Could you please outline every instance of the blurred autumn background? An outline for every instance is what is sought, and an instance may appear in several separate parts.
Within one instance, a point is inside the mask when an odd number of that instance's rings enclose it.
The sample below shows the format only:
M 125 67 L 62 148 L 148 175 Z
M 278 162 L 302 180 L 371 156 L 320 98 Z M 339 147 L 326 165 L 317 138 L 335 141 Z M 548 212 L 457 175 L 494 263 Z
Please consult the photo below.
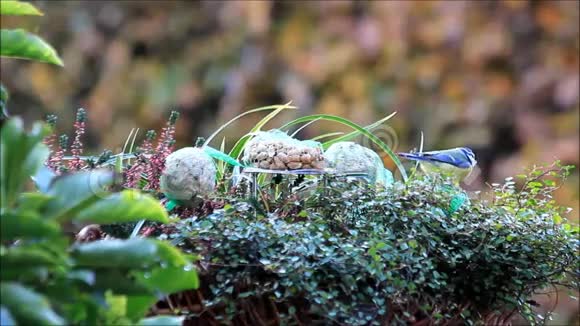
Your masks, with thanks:
M 86 141 L 88 150 L 98 154 L 105 148 L 119 151 L 132 128 L 140 128 L 142 137 L 146 129 L 159 129 L 172 109 L 182 113 L 177 128 L 178 147 L 191 144 L 197 136 L 207 136 L 222 123 L 247 109 L 292 101 L 300 110 L 282 115 L 281 119 L 316 113 L 340 115 L 366 125 L 397 110 L 397 115 L 387 123 L 396 133 L 396 139 L 388 139 L 399 151 L 418 147 L 421 130 L 425 136 L 425 149 L 436 149 L 467 145 L 476 151 L 481 171 L 471 189 L 485 189 L 485 182 L 497 182 L 519 173 L 527 166 L 561 160 L 568 164 L 579 165 L 579 1 L 499 1 L 274 1 L 30 1 L 46 13 L 42 18 L 18 17 L 18 25 L 37 32 L 56 48 L 65 62 L 64 68 L 24 61 L 1 59 L 2 82 L 11 93 L 10 111 L 32 121 L 53 113 L 59 116 L 59 132 L 70 132 L 76 109 L 84 106 L 89 116 Z M 574 208 L 570 217 L 578 221 L 579 181 L 577 170 L 558 194 L 557 201 Z M 243 135 L 260 116 L 253 116 L 238 123 L 225 134 L 231 147 L 234 137 Z M 303 137 L 341 129 L 334 124 L 318 123 L 301 132 Z M 15 27 L 12 17 L 2 17 L 2 27 Z M 378 131 L 379 136 L 394 138 L 391 133 Z

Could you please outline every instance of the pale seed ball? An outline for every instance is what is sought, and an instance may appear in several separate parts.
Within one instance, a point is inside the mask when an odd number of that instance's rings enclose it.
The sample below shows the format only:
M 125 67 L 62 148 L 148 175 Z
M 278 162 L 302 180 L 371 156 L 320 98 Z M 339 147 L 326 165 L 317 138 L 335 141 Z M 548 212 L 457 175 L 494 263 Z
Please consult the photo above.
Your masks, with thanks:
M 276 157 L 280 159 L 283 163 L 287 163 L 289 160 L 288 161 L 288 156 L 284 153 L 278 152 Z
M 255 151 L 259 153 L 259 152 L 263 152 L 267 150 L 267 147 L 263 144 L 259 143 L 261 144 L 255 144 Z
M 291 169 L 300 169 L 302 167 L 302 163 L 298 162 L 289 162 L 287 165 L 288 168 Z
M 315 161 L 311 162 L 312 167 L 316 169 L 323 169 L 325 166 L 325 162 L 323 161 Z
M 288 161 L 291 162 L 300 162 L 300 156 L 298 155 L 291 155 L 289 156 L 288 157 Z
M 303 164 L 302 167 L 304 169 L 309 169 L 313 167 L 309 164 Z
M 165 167 L 160 178 L 160 189 L 168 198 L 172 199 L 188 201 L 197 196 L 204 196 L 212 192 L 216 184 L 216 168 L 212 159 L 202 148 L 186 147 L 172 153 L 166 158 Z
M 282 170 L 286 169 L 286 165 L 281 161 L 279 157 L 278 158 L 277 156 L 273 158 L 273 168 L 277 170 Z
M 298 149 L 294 148 L 293 148 L 288 151 L 287 150 L 287 155 L 290 156 L 298 156 L 300 155 L 300 151 Z
M 269 162 L 264 160 L 265 161 L 260 161 L 258 166 L 260 166 L 258 167 L 264 169 L 268 169 L 270 168 L 270 164 Z
M 300 161 L 301 159 L 302 163 L 309 164 L 312 160 L 312 158 L 310 154 L 304 154 L 300 156 Z
M 268 153 L 265 152 L 261 152 L 255 156 L 255 160 L 256 159 L 259 161 L 264 160 L 268 157 Z

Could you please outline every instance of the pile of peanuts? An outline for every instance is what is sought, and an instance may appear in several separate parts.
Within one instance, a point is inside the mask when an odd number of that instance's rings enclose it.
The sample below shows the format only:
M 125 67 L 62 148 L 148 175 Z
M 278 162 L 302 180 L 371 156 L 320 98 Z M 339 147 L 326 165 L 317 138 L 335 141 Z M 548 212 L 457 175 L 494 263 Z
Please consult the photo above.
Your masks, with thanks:
M 324 157 L 321 149 L 312 147 L 302 147 L 278 140 L 263 140 L 250 142 L 245 149 L 245 161 L 256 167 L 264 169 L 277 170 L 314 169 L 321 169 L 325 167 Z

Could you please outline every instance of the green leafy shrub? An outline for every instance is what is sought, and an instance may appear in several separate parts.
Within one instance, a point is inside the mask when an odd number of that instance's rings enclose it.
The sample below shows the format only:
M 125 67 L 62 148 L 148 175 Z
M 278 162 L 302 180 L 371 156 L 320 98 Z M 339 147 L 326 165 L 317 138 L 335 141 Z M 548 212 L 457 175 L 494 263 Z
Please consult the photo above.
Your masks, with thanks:
M 406 183 L 399 182 L 378 190 L 363 183 L 332 179 L 326 188 L 320 187 L 306 197 L 291 193 L 282 200 L 265 203 L 230 195 L 218 195 L 214 200 L 225 201 L 225 207 L 206 215 L 190 215 L 160 236 L 171 239 L 185 250 L 201 253 L 202 287 L 198 292 L 206 298 L 204 311 L 193 311 L 190 322 L 232 320 L 235 324 L 252 323 L 273 319 L 282 324 L 294 323 L 403 325 L 416 322 L 435 324 L 507 324 L 518 312 L 532 323 L 543 321 L 533 310 L 532 294 L 550 285 L 562 285 L 572 289 L 577 288 L 580 271 L 578 229 L 563 222 L 564 209 L 557 206 L 550 195 L 559 186 L 553 178 L 566 178 L 569 168 L 556 165 L 535 169 L 521 176 L 521 189 L 511 179 L 492 187 L 493 199 L 472 198 L 453 212 L 449 209 L 454 198 L 467 195 L 460 189 L 449 186 L 443 179 L 433 180 L 418 176 Z M 273 198 L 266 194 L 261 198 Z
M 184 324 L 232 322 L 236 324 L 256 324 L 269 321 L 275 324 L 404 324 L 415 323 L 442 324 L 508 324 L 518 313 L 534 323 L 545 317 L 536 313 L 531 296 L 550 284 L 576 288 L 578 284 L 578 228 L 565 223 L 566 210 L 555 203 L 551 195 L 559 185 L 558 180 L 568 177 L 570 167 L 558 165 L 533 168 L 517 182 L 508 178 L 504 184 L 493 184 L 489 195 L 476 194 L 471 197 L 442 178 L 430 179 L 414 172 L 405 180 L 378 187 L 349 178 L 329 177 L 322 183 L 319 177 L 291 176 L 259 177 L 258 197 L 252 196 L 245 181 L 232 182 L 241 164 L 238 160 L 248 140 L 279 112 L 289 106 L 274 106 L 247 111 L 273 110 L 225 154 L 224 140 L 219 150 L 209 147 L 209 142 L 235 118 L 205 140 L 205 151 L 217 160 L 221 186 L 198 207 L 167 205 L 167 209 L 182 219 L 166 226 L 149 222 L 142 228 L 131 223 L 118 223 L 107 226 L 106 231 L 127 238 L 132 231 L 170 241 L 185 251 L 201 255 L 197 264 L 202 280 L 200 290 L 176 293 L 156 303 L 153 314 L 170 313 L 188 317 Z M 171 151 L 174 119 L 170 119 L 157 141 L 160 152 L 153 151 L 154 132 L 149 132 L 140 150 L 85 158 L 88 167 L 113 166 L 123 173 L 127 185 L 146 190 L 161 199 L 163 195 L 154 187 L 163 168 L 163 156 Z M 322 143 L 325 147 L 363 134 L 387 120 L 392 115 L 365 128 L 354 126 L 354 131 Z M 299 118 L 283 125 L 282 130 L 295 123 L 311 123 L 323 118 L 315 115 L 305 119 Z M 134 133 L 125 143 L 136 143 Z
M 197 288 L 199 283 L 196 271 L 191 264 L 194 258 L 184 255 L 166 242 L 151 239 L 135 238 L 127 240 L 104 240 L 87 243 L 71 243 L 71 238 L 63 231 L 72 224 L 94 223 L 133 222 L 144 218 L 160 223 L 169 223 L 167 213 L 155 198 L 133 190 L 111 191 L 117 182 L 114 171 L 105 169 L 64 174 L 54 178 L 42 167 L 48 156 L 48 148 L 41 141 L 48 132 L 43 124 L 35 123 L 30 132 L 25 132 L 21 119 L 16 118 L 6 121 L 1 130 L 1 177 L 0 254 L 2 261 L 0 280 L 2 325 L 24 324 L 43 325 L 85 324 L 126 324 L 136 322 L 146 314 L 151 304 L 157 300 L 159 294 Z M 21 192 L 33 175 L 37 183 L 46 185 L 44 192 Z

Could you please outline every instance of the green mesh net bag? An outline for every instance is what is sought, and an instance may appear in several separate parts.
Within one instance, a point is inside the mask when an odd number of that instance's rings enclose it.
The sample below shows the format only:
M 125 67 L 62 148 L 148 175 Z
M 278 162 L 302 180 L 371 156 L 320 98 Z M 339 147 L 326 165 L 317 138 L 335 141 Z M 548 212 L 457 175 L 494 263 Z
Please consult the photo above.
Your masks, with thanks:
M 293 138 L 280 130 L 274 129 L 269 131 L 259 132 L 249 141 L 245 148 L 243 160 L 246 165 L 269 170 L 285 170 L 308 169 L 323 169 L 325 165 L 321 144 L 315 141 L 301 141 Z

